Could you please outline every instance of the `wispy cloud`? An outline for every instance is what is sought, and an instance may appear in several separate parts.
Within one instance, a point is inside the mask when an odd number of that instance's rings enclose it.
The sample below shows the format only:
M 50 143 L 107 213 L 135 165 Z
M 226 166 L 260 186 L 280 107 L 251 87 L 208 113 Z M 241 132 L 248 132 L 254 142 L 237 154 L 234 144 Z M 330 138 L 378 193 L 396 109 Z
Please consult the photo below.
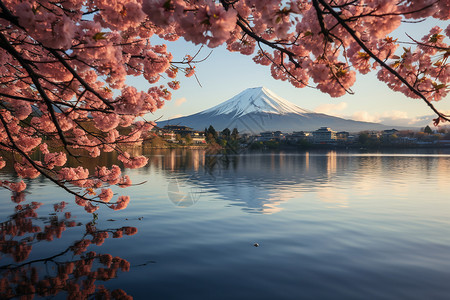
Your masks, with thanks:
M 427 125 L 431 125 L 433 121 L 434 116 L 430 115 L 412 117 L 408 115 L 408 113 L 404 111 L 395 110 L 378 113 L 373 113 L 366 111 L 355 111 L 351 116 L 342 113 L 348 106 L 347 102 L 341 102 L 337 103 L 329 103 L 320 105 L 315 108 L 315 112 L 327 114 L 358 121 L 380 123 L 387 125 L 395 126 L 412 127 L 423 127 Z
M 179 98 L 175 100 L 175 106 L 177 107 L 181 106 L 184 102 L 186 102 L 187 99 L 183 97 L 181 98 Z
M 423 127 L 432 123 L 433 116 L 429 115 L 424 116 L 410 117 L 407 112 L 401 111 L 388 111 L 381 113 L 370 113 L 366 111 L 358 111 L 354 113 L 348 118 L 355 120 L 360 121 L 380 123 L 387 125 L 411 127 Z
M 339 103 L 329 103 L 320 105 L 316 107 L 314 111 L 320 113 L 335 115 L 336 115 L 336 113 L 341 111 L 347 108 L 348 104 L 345 102 L 341 102 Z
M 358 112 L 354 112 L 351 116 L 350 119 L 358 121 L 369 122 L 377 122 L 375 123 L 381 122 L 381 119 L 375 114 L 370 114 L 369 112 L 365 111 L 356 111 Z
M 183 115 L 181 114 L 175 114 L 177 115 L 170 116 L 169 119 L 173 119 L 181 117 L 183 117 Z

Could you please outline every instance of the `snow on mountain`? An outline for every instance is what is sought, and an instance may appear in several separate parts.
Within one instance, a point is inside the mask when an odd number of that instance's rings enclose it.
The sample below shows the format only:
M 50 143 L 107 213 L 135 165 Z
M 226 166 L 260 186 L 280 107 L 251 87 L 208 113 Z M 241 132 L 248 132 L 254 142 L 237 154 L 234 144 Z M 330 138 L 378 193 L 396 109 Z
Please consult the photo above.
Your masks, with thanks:
M 240 117 L 247 114 L 255 112 L 262 113 L 269 113 L 281 115 L 285 115 L 291 113 L 300 115 L 313 112 L 301 108 L 290 102 L 280 97 L 265 87 L 258 87 L 254 88 L 249 88 L 228 100 L 218 105 L 204 111 L 200 113 L 206 114 L 211 113 L 215 115 L 224 114 L 231 114 L 235 117 Z
M 217 130 L 237 128 L 241 132 L 256 134 L 266 131 L 280 131 L 284 132 L 305 131 L 311 131 L 316 130 L 321 127 L 329 127 L 334 130 L 341 131 L 357 132 L 367 130 L 379 130 L 392 129 L 392 127 L 378 123 L 362 122 L 336 117 L 303 109 L 292 103 L 278 96 L 274 93 L 264 87 L 256 87 L 247 89 L 228 100 L 218 105 L 198 113 L 187 116 L 164 121 L 158 121 L 157 126 L 162 127 L 166 125 L 182 125 L 190 127 L 196 130 L 203 130 L 211 125 Z M 397 129 L 407 129 L 397 127 Z

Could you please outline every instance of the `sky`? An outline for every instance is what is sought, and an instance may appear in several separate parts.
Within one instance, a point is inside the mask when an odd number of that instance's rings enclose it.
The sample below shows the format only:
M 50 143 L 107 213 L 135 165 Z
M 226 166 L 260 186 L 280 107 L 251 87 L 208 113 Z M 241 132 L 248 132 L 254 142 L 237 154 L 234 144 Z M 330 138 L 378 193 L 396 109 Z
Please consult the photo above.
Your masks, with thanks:
M 335 116 L 362 121 L 378 122 L 388 125 L 421 127 L 432 123 L 432 119 L 436 117 L 422 100 L 408 98 L 400 93 L 391 91 L 387 86 L 376 78 L 376 71 L 365 75 L 358 74 L 356 82 L 352 88 L 354 95 L 346 95 L 335 99 L 315 89 L 309 88 L 296 88 L 287 82 L 283 82 L 272 78 L 269 67 L 258 65 L 253 62 L 252 57 L 227 51 L 225 46 L 212 49 L 205 47 L 200 50 L 199 59 L 209 56 L 206 60 L 196 65 L 196 72 L 198 83 L 194 76 L 187 78 L 180 74 L 177 78 L 180 82 L 181 88 L 173 92 L 172 100 L 167 102 L 163 108 L 157 111 L 153 115 L 147 116 L 147 120 L 165 120 L 196 113 L 217 105 L 229 99 L 247 88 L 264 86 L 276 94 L 302 108 Z M 184 55 L 188 54 L 193 55 L 201 48 L 181 39 L 175 42 L 167 42 L 157 39 L 152 39 L 153 44 L 166 43 L 170 52 L 174 55 L 174 60 L 181 60 Z M 398 28 L 394 35 L 401 41 L 408 41 L 405 32 L 420 40 L 434 24 L 430 22 L 416 24 L 409 24 Z M 135 86 L 139 89 L 146 90 L 150 85 L 142 78 L 134 78 L 127 83 Z M 439 110 L 450 112 L 450 95 L 439 102 L 433 102 Z M 439 24 L 446 27 L 448 23 Z

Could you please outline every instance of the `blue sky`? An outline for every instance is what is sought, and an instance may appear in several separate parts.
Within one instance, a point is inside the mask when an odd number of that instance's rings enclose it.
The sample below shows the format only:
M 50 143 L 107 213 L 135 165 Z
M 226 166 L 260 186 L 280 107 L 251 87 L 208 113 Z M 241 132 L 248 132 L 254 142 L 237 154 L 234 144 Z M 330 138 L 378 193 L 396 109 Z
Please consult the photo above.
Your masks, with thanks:
M 214 106 L 232 97 L 247 88 L 264 86 L 280 96 L 303 108 L 332 115 L 364 121 L 381 122 L 388 125 L 423 126 L 431 122 L 434 116 L 432 112 L 422 100 L 408 98 L 402 94 L 391 91 L 386 85 L 378 80 L 375 73 L 357 76 L 357 82 L 353 87 L 354 95 L 348 95 L 338 98 L 332 98 L 328 95 L 311 88 L 296 89 L 288 83 L 273 79 L 270 74 L 270 68 L 255 64 L 250 56 L 229 52 L 223 47 L 211 49 L 204 47 L 200 53 L 199 58 L 206 57 L 212 49 L 211 55 L 203 62 L 196 65 L 196 73 L 201 85 L 199 85 L 194 77 L 186 78 L 182 75 L 177 78 L 180 82 L 181 88 L 173 92 L 173 97 L 163 108 L 147 118 L 153 120 L 158 119 L 165 120 L 170 118 L 192 114 Z M 195 54 L 200 48 L 181 39 L 175 42 L 166 42 L 159 40 L 153 40 L 154 44 L 165 43 L 174 56 L 174 60 L 180 60 L 186 54 Z M 395 34 L 403 41 L 409 40 L 403 32 L 413 33 L 414 37 L 419 39 L 427 33 L 432 23 L 428 22 L 400 27 Z M 127 83 L 145 91 L 149 85 L 142 79 L 133 79 Z M 440 110 L 450 112 L 450 96 L 435 104 Z

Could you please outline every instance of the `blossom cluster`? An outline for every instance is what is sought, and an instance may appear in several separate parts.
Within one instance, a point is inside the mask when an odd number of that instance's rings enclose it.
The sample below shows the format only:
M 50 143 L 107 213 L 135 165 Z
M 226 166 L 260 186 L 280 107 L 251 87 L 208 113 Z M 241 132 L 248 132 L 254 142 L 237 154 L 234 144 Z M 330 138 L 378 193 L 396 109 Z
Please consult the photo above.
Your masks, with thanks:
M 446 20 L 450 19 L 450 2 L 445 0 L 402 1 L 382 0 L 375 1 L 361 0 L 354 1 L 344 0 L 331 1 L 315 0 L 299 0 L 283 1 L 279 0 L 261 1 L 251 0 L 223 1 L 144 0 L 143 10 L 155 24 L 168 30 L 172 29 L 178 35 L 197 44 L 205 44 L 212 48 L 225 43 L 228 50 L 239 52 L 246 55 L 252 55 L 255 62 L 262 65 L 270 66 L 272 76 L 276 79 L 289 81 L 296 87 L 313 86 L 335 98 L 350 92 L 356 78 L 356 72 L 363 74 L 373 71 L 378 71 L 378 78 L 386 83 L 391 88 L 413 98 L 420 97 L 410 89 L 421 92 L 428 101 L 443 99 L 448 93 L 449 69 L 447 60 L 449 47 L 443 40 L 449 37 L 450 25 L 445 33 L 438 27 L 431 29 L 430 33 L 419 41 L 409 39 L 409 42 L 416 45 L 415 49 L 409 49 L 397 56 L 398 41 L 389 36 L 404 21 L 428 18 Z M 399 74 L 395 75 L 379 62 L 385 62 Z M 399 76 L 405 78 L 410 86 L 399 80 Z
M 147 161 L 141 157 L 131 157 L 120 147 L 139 145 L 156 123 L 142 121 L 142 117 L 159 109 L 171 98 L 170 89 L 179 89 L 179 84 L 174 80 L 180 67 L 172 63 L 173 57 L 165 45 L 152 44 L 149 39 L 155 34 L 163 36 L 168 32 L 155 26 L 142 9 L 143 4 L 141 0 L 92 1 L 71 0 L 58 2 L 43 0 L 1 0 L 0 27 L 0 150 L 12 151 L 18 158 L 13 161 L 0 158 L 0 169 L 12 162 L 18 175 L 24 178 L 35 178 L 42 174 L 70 190 L 68 183 L 78 187 L 98 189 L 104 180 L 95 180 L 95 176 L 80 166 L 67 166 L 67 156 L 98 156 L 103 152 L 118 151 L 128 158 L 124 162 L 124 167 L 136 168 L 144 165 Z M 152 85 L 145 91 L 139 91 L 134 87 L 125 85 L 128 76 L 142 76 Z M 131 183 L 129 178 L 108 178 L 108 184 L 119 184 L 123 188 Z M 17 194 L 23 185 L 3 183 L 5 187 Z M 94 193 L 89 194 L 101 202 L 109 198 L 99 192 L 100 198 Z M 155 84 L 165 75 L 170 74 L 170 79 L 164 84 Z M 80 198 L 89 201 L 88 194 L 76 192 Z M 86 211 L 96 211 L 93 203 L 86 205 Z M 125 202 L 121 201 L 116 207 L 123 208 Z M 41 159 L 34 159 L 36 152 Z

